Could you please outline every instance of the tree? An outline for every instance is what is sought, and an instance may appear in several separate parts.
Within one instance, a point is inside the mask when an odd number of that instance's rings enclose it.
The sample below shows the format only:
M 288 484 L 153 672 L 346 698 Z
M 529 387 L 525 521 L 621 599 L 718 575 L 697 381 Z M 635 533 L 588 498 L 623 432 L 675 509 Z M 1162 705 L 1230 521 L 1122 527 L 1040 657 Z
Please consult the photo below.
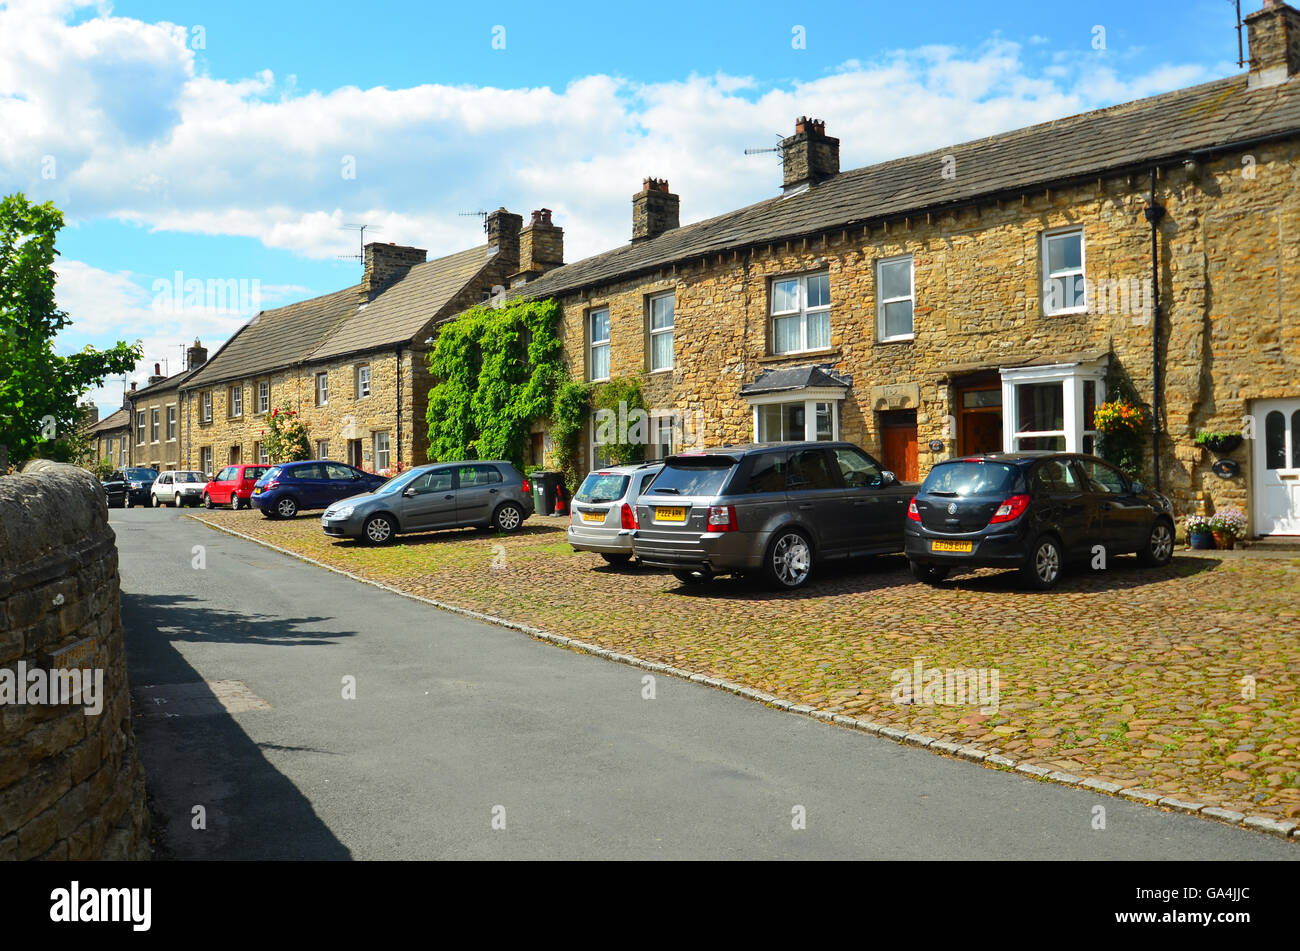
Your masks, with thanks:
M 271 413 L 268 424 L 270 431 L 261 430 L 268 458 L 273 463 L 307 460 L 311 458 L 311 450 L 309 428 L 298 416 L 297 411 L 284 407 L 277 407 Z
M 55 303 L 55 237 L 64 224 L 62 213 L 51 203 L 33 204 L 21 193 L 0 199 L 0 446 L 7 447 L 10 462 L 16 466 L 39 454 L 66 461 L 78 454 L 75 437 L 80 423 L 78 400 L 89 388 L 101 385 L 107 376 L 131 372 L 143 353 L 139 344 L 118 343 L 104 352 L 89 347 L 65 357 L 54 352 L 54 337 L 72 321 Z

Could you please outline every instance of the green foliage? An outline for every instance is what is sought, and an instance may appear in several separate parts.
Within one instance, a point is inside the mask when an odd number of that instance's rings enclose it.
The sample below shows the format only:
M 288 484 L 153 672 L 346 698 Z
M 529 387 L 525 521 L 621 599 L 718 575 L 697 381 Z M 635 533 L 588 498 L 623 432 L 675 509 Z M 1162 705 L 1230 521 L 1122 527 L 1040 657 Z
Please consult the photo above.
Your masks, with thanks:
M 1223 443 L 1233 439 L 1238 439 L 1242 436 L 1242 432 L 1238 430 L 1220 432 L 1216 431 L 1198 430 L 1195 439 L 1195 444 L 1199 446 L 1205 446 L 1210 443 Z
M 591 410 L 594 387 L 590 384 L 567 380 L 558 388 L 553 401 L 550 432 L 553 442 L 553 457 L 556 467 L 565 474 L 565 480 L 571 490 L 576 490 L 576 479 L 578 464 L 578 456 L 582 432 Z
M 115 470 L 114 464 L 110 458 L 105 457 L 90 464 L 87 468 L 101 481 L 103 481 L 110 477 Z
M 593 407 L 598 415 L 597 436 L 605 438 L 600 449 L 612 465 L 623 465 L 644 461 L 646 446 L 649 439 L 648 420 L 643 416 L 639 426 L 630 419 L 635 409 L 646 410 L 639 379 L 633 378 L 618 378 L 599 385 L 595 390 L 592 400 Z M 609 418 L 612 413 L 612 425 L 601 423 Z
M 268 423 L 268 428 L 261 431 L 269 460 L 273 463 L 309 460 L 312 456 L 309 429 L 297 415 L 296 411 L 283 407 L 279 407 L 272 410 Z
M 551 414 L 554 397 L 565 378 L 558 330 L 560 311 L 554 301 L 515 301 L 502 308 L 475 307 L 441 327 L 428 362 L 436 383 L 430 391 L 427 414 L 432 461 L 470 459 L 506 459 L 521 467 L 525 440 L 534 422 Z
M 101 385 L 106 376 L 130 372 L 142 355 L 142 347 L 121 342 L 105 352 L 89 347 L 65 357 L 55 354 L 54 337 L 71 322 L 67 314 L 56 307 L 54 268 L 56 234 L 63 226 L 63 215 L 52 203 L 34 204 L 20 193 L 0 199 L 0 445 L 8 446 L 9 460 L 15 467 L 38 454 L 67 461 L 79 459 L 85 443 L 76 439 L 79 422 L 78 398 L 93 386 Z

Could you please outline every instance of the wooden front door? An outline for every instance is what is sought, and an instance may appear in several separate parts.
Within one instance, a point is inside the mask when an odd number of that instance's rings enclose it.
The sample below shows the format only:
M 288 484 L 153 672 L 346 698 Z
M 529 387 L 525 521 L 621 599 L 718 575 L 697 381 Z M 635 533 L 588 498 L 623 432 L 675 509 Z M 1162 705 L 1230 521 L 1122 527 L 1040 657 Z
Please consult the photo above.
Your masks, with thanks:
M 358 468 L 362 468 L 363 457 L 362 440 L 355 439 L 348 441 L 348 461 L 351 466 Z
M 966 410 L 961 415 L 960 450 L 961 454 L 974 454 L 998 452 L 1003 450 L 1002 415 L 1001 410 Z
M 881 441 L 883 457 L 882 462 L 886 469 L 892 470 L 900 480 L 906 482 L 919 482 L 919 473 L 917 423 L 915 410 L 881 412 Z

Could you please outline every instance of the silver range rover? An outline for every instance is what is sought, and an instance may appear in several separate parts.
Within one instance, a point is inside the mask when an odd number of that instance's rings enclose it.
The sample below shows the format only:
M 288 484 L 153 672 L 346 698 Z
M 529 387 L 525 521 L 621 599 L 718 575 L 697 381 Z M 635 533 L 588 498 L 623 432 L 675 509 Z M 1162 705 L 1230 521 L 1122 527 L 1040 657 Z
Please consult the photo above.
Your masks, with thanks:
M 908 504 L 917 486 L 900 482 L 860 447 L 845 442 L 792 442 L 719 448 L 671 456 L 636 506 L 637 528 L 632 539 L 634 554 L 646 565 L 668 568 L 683 583 L 701 583 L 718 574 L 762 574 L 770 586 L 783 591 L 802 587 L 820 562 L 862 555 L 902 552 Z
M 624 564 L 633 557 L 632 536 L 636 528 L 635 508 L 637 501 L 662 468 L 662 462 L 607 467 L 589 473 L 574 496 L 571 505 L 570 522 L 567 532 L 568 541 L 575 550 L 599 553 L 609 564 Z

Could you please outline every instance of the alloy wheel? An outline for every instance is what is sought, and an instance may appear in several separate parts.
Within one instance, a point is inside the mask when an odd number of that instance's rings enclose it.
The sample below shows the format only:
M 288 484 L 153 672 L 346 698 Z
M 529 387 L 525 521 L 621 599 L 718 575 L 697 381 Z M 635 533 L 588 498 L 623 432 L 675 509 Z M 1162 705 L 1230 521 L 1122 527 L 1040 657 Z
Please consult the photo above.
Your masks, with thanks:
M 1036 549 L 1034 559 L 1034 571 L 1039 582 L 1046 587 L 1055 583 L 1060 572 L 1060 552 L 1054 543 L 1050 541 L 1044 541 Z
M 774 576 L 784 587 L 793 588 L 802 585 L 807 579 L 811 569 L 812 559 L 811 549 L 806 539 L 800 534 L 792 532 L 781 537 L 772 550 L 772 568 Z
M 279 500 L 276 504 L 276 512 L 279 517 L 288 519 L 292 518 L 296 515 L 297 507 L 296 503 L 292 498 L 286 497 Z

